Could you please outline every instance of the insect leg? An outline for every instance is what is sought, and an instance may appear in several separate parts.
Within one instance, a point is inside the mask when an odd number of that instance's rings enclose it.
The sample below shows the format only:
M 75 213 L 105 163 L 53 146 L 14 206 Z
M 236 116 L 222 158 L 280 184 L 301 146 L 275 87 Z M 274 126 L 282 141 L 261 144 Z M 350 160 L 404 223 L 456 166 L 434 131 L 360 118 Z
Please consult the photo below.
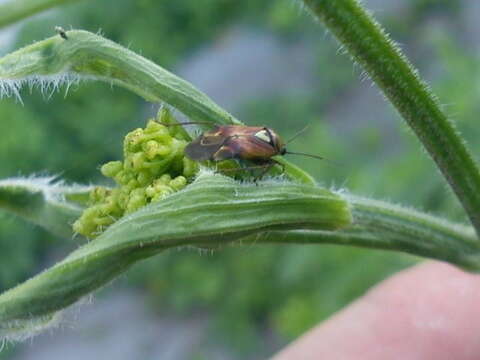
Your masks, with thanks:
M 282 175 L 285 171 L 285 167 L 284 164 L 283 164 L 278 161 L 274 159 L 271 158 L 262 165 L 259 166 L 264 168 L 264 169 L 259 176 L 256 177 L 254 181 L 256 181 L 255 182 L 263 177 L 273 166 L 278 165 L 282 167 Z
M 231 172 L 248 171 L 250 172 L 250 176 L 254 177 L 254 182 L 256 182 L 264 176 L 275 164 L 275 162 L 271 161 L 267 161 L 263 163 L 262 164 L 249 166 L 222 170 L 222 172 Z M 257 176 L 254 175 L 253 170 L 257 170 L 255 169 L 262 169 L 261 173 Z
M 269 161 L 264 164 L 263 165 L 264 169 L 263 170 L 260 174 L 260 175 L 256 177 L 254 181 L 256 182 L 257 180 L 262 179 L 265 175 L 276 163 L 276 161 L 272 159 L 269 160 Z
M 262 165 L 258 165 L 243 167 L 227 169 L 222 170 L 222 172 L 229 172 L 242 171 L 260 169 L 265 169 L 265 167 L 270 167 L 273 165 L 268 164 L 264 164 Z

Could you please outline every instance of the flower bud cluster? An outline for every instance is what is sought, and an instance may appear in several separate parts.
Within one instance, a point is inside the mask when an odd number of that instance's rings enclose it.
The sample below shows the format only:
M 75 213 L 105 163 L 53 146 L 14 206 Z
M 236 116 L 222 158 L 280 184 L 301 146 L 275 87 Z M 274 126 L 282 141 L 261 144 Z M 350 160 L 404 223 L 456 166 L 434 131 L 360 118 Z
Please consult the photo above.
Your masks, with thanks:
M 112 161 L 105 164 L 101 167 L 102 174 L 114 180 L 117 186 L 113 188 L 101 187 L 95 187 L 90 193 L 90 206 L 84 211 L 82 215 L 73 225 L 74 231 L 90 238 L 96 237 L 110 225 L 124 215 L 133 212 L 151 202 L 158 201 L 171 194 L 184 188 L 198 170 L 198 164 L 184 156 L 184 149 L 190 139 L 188 135 L 181 126 L 167 126 L 176 123 L 169 111 L 164 108 L 159 111 L 157 120 L 149 120 L 145 128 L 139 128 L 132 131 L 125 136 L 123 149 L 124 161 Z

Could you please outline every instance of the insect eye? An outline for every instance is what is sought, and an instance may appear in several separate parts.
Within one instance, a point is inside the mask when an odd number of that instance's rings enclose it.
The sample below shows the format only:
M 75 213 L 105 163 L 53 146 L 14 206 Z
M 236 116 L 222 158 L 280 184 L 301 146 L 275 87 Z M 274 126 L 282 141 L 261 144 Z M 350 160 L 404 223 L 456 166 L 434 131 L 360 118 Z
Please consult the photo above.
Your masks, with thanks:
M 270 144 L 272 143 L 272 139 L 271 139 L 270 135 L 267 130 L 261 130 L 256 133 L 255 134 L 254 136 L 261 140 Z

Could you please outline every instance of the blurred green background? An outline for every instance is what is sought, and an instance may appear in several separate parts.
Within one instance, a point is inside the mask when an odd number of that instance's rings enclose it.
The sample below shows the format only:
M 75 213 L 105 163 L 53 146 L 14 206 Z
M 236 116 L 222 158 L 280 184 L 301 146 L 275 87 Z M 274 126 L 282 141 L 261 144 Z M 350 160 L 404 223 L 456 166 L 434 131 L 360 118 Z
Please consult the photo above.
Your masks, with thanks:
M 320 183 L 357 194 L 403 204 L 460 222 L 466 221 L 461 209 L 428 157 L 381 94 L 342 51 L 329 34 L 294 1 L 172 0 L 85 0 L 41 14 L 0 32 L 0 51 L 4 53 L 52 35 L 55 25 L 98 31 L 190 81 L 248 125 L 268 125 L 287 138 L 309 123 L 309 129 L 291 145 L 290 149 L 324 156 L 340 165 L 291 156 L 291 160 L 312 173 Z M 98 295 L 98 301 L 75 312 L 74 324 L 25 345 L 10 346 L 0 355 L 2 359 L 100 358 L 100 352 L 106 358 L 217 359 L 254 359 L 266 357 L 363 293 L 379 280 L 419 260 L 406 255 L 334 246 L 236 246 L 205 254 L 187 249 L 165 253 L 140 264 Z M 121 142 L 125 132 L 142 125 L 159 108 L 124 90 L 99 83 L 85 82 L 65 92 L 41 95 L 39 91 L 22 91 L 23 106 L 13 98 L 0 100 L 0 178 L 38 174 L 57 174 L 67 182 L 101 183 L 98 165 L 121 157 Z M 475 152 L 480 142 L 475 126 L 480 89 L 478 79 L 480 68 L 478 39 L 480 7 L 475 0 L 402 0 L 393 2 L 365 1 L 429 82 Z M 81 244 L 81 239 L 61 239 L 0 212 L 0 291 L 7 289 L 51 264 Z M 121 316 L 133 308 L 142 308 L 142 315 L 131 314 L 128 322 Z M 113 311 L 100 321 L 95 308 Z M 60 355 L 70 347 L 76 350 L 67 357 Z

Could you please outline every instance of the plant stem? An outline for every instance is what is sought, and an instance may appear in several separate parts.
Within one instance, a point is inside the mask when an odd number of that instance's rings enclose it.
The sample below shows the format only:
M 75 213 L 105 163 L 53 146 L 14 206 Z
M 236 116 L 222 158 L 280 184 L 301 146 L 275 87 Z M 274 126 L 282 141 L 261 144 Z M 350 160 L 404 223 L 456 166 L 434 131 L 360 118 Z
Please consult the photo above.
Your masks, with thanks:
M 352 220 L 347 200 L 328 190 L 313 186 L 276 181 L 240 184 L 231 178 L 207 173 L 200 176 L 185 189 L 157 202 L 152 203 L 131 214 L 124 216 L 93 241 L 86 244 L 69 255 L 66 259 L 22 284 L 0 295 L 0 342 L 3 336 L 9 339 L 10 330 L 13 326 L 17 337 L 22 326 L 26 335 L 30 334 L 32 320 L 42 321 L 103 285 L 126 270 L 137 261 L 154 255 L 167 248 L 187 246 L 220 246 L 252 234 L 272 230 L 312 229 L 335 230 L 349 225 Z
M 451 223 L 417 211 L 379 201 L 352 196 L 346 196 L 350 204 L 353 217 L 353 225 L 336 231 L 303 230 L 280 232 L 271 232 L 246 240 L 251 242 L 282 243 L 296 244 L 300 243 L 313 244 L 321 244 L 326 243 L 340 245 L 346 245 L 403 252 L 449 262 L 470 271 L 480 272 L 480 247 L 476 238 L 473 228 Z
M 91 187 L 71 186 L 65 186 L 61 184 L 55 184 L 54 178 L 17 178 L 15 179 L 0 180 L 0 209 L 8 211 L 30 222 L 42 227 L 51 233 L 64 238 L 70 238 L 73 236 L 71 224 L 81 215 L 83 209 L 80 203 L 65 200 L 69 197 L 86 197 Z
M 427 86 L 419 77 L 417 72 L 381 27 L 357 0 L 302 0 L 336 37 L 347 50 L 355 61 L 363 66 L 366 71 L 377 84 L 407 122 L 438 166 L 466 211 L 478 234 L 480 233 L 480 171 L 452 123 L 442 111 L 438 102 Z
M 0 28 L 8 25 L 42 11 L 62 4 L 72 2 L 78 0 L 13 0 L 6 3 L 0 5 Z

